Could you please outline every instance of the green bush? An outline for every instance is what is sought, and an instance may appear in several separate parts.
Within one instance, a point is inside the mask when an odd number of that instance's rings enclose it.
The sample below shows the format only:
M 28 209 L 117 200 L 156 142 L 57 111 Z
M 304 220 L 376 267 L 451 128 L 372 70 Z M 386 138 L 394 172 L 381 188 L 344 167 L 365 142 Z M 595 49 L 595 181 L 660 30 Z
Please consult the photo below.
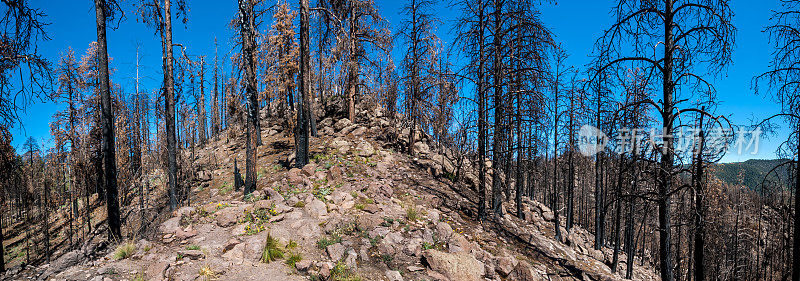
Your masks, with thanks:
M 136 246 L 132 243 L 123 243 L 122 245 L 118 246 L 113 256 L 114 260 L 120 260 L 128 258 L 134 255 L 136 251 Z
M 284 257 L 284 252 L 281 248 L 278 241 L 268 233 L 265 245 L 263 249 L 261 260 L 262 262 L 267 263 L 281 259 Z

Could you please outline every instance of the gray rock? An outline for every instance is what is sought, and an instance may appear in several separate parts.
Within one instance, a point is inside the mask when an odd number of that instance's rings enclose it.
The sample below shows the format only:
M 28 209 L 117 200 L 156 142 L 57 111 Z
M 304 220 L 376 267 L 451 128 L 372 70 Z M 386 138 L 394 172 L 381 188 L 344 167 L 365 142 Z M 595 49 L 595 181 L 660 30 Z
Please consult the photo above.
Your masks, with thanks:
M 336 243 L 338 244 L 333 244 L 326 247 L 326 250 L 329 256 L 332 261 L 338 261 L 344 256 L 345 252 L 345 246 L 340 243 Z
M 402 281 L 404 280 L 402 276 L 399 271 L 390 270 L 386 270 L 385 273 L 385 275 L 389 281 Z
M 431 249 L 426 251 L 422 254 L 432 270 L 436 271 L 441 273 L 451 280 L 476 281 L 481 281 L 485 273 L 485 265 L 472 256 L 465 253 L 450 254 Z

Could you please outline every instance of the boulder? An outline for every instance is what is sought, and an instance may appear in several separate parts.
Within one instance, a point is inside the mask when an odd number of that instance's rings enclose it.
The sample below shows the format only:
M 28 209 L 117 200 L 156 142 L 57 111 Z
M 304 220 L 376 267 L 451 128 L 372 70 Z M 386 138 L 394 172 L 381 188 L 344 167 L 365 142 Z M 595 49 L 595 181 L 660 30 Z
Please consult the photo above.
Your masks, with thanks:
M 362 135 L 366 132 L 366 128 L 362 126 L 359 126 L 351 132 L 353 135 L 357 137 Z
M 173 234 L 180 230 L 180 217 L 174 217 L 169 219 L 162 223 L 159 227 L 159 231 L 163 234 Z
M 415 142 L 413 146 L 414 151 L 419 154 L 424 155 L 430 154 L 430 149 L 428 145 L 423 142 Z
M 385 273 L 385 275 L 389 281 L 402 281 L 404 280 L 402 276 L 399 271 L 391 270 L 386 270 Z
M 319 219 L 324 216 L 327 215 L 327 209 L 325 203 L 315 198 L 313 198 L 310 202 L 306 204 L 304 208 L 306 212 L 307 213 L 312 217 L 316 219 Z
M 309 260 L 302 260 L 295 263 L 295 268 L 299 271 L 303 272 L 308 270 L 311 266 L 312 262 Z
M 316 164 L 312 163 L 309 163 L 303 167 L 301 171 L 302 175 L 306 176 L 307 177 L 311 177 L 315 175 L 316 168 Z
M 424 261 L 428 264 L 431 269 L 442 274 L 451 280 L 470 281 L 482 281 L 485 274 L 485 265 L 472 256 L 462 252 L 454 254 L 446 253 L 434 249 L 430 249 L 423 252 Z
M 237 208 L 226 208 L 217 212 L 216 219 L 216 224 L 221 227 L 229 227 L 236 224 L 238 220 L 238 216 L 241 215 Z
M 303 183 L 303 178 L 304 178 L 301 174 L 301 169 L 295 168 L 293 168 L 289 170 L 287 174 L 287 178 L 290 184 L 297 185 Z
M 326 251 L 332 261 L 339 261 L 344 256 L 345 252 L 345 247 L 341 243 L 337 243 L 335 244 L 329 245 L 326 247 Z
M 47 268 L 42 276 L 45 277 L 61 272 L 68 268 L 78 264 L 84 257 L 83 253 L 79 251 L 75 250 L 66 253 L 51 263 Z
M 179 252 L 178 250 L 178 255 L 182 256 L 184 258 L 195 260 L 203 258 L 205 258 L 205 254 L 202 251 L 198 250 L 180 250 Z
M 375 152 L 374 148 L 373 147 L 370 143 L 366 141 L 363 141 L 358 144 L 356 148 L 358 151 L 358 155 L 362 157 L 367 157 L 372 156 Z
M 338 131 L 340 131 L 343 129 L 352 125 L 352 122 L 347 118 L 341 118 L 343 119 L 339 119 L 334 125 L 334 129 Z
M 509 280 L 530 281 L 538 281 L 549 280 L 545 275 L 545 274 L 536 270 L 530 265 L 526 262 L 519 262 L 514 268 L 512 272 L 508 276 Z
M 517 259 L 511 256 L 502 256 L 504 257 L 499 257 L 495 259 L 495 270 L 503 276 L 507 276 L 514 270 L 518 263 Z

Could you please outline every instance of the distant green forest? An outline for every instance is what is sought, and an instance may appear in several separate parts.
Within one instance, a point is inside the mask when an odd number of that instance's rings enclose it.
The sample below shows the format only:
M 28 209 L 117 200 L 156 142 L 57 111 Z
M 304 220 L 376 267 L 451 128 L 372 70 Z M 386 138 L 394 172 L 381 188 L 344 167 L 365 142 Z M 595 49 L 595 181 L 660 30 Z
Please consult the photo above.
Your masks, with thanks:
M 742 176 L 741 183 L 753 190 L 760 190 L 762 182 L 764 181 L 765 176 L 769 173 L 768 181 L 779 182 L 781 186 L 788 187 L 789 181 L 789 175 L 792 170 L 792 165 L 787 164 L 770 173 L 775 167 L 786 162 L 791 161 L 786 159 L 760 160 L 756 159 L 752 159 L 744 162 L 728 163 L 721 163 L 714 166 L 711 174 L 726 183 L 731 184 L 740 184 L 739 174 L 742 172 Z

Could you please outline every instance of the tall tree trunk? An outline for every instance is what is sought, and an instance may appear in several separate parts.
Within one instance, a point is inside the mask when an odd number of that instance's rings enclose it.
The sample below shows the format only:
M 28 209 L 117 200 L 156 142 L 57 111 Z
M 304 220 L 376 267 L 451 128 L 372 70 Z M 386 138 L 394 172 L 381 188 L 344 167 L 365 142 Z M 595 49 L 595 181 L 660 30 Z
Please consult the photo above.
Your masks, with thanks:
M 6 271 L 5 262 L 5 255 L 4 246 L 2 242 L 5 241 L 3 233 L 3 224 L 2 222 L 4 217 L 3 212 L 5 208 L 6 203 L 5 196 L 1 196 L 3 197 L 0 197 L 0 273 L 4 273 Z
M 794 221 L 794 232 L 793 243 L 792 258 L 793 256 L 792 265 L 792 281 L 800 281 L 800 135 L 797 136 L 798 141 L 796 153 L 798 154 L 798 159 L 795 166 L 795 185 L 794 204 L 795 208 Z M 797 134 L 800 134 L 800 121 L 798 121 Z
M 172 43 L 171 0 L 164 0 L 164 24 L 162 36 L 162 44 L 164 57 L 162 58 L 165 72 L 164 71 L 165 113 L 165 120 L 167 148 L 169 197 L 169 204 L 171 212 L 177 208 L 177 203 L 176 192 L 178 188 L 177 177 L 177 159 L 176 128 L 175 124 L 176 120 L 175 113 L 173 59 Z
M 479 9 L 479 14 L 478 18 L 479 22 L 478 40 L 479 48 L 479 60 L 477 74 L 478 81 L 477 85 L 478 99 L 478 147 L 479 185 L 478 190 L 480 194 L 479 199 L 478 213 L 479 220 L 483 220 L 486 215 L 486 148 L 487 144 L 486 123 L 486 113 L 485 104 L 486 100 L 485 91 L 485 81 L 484 60 L 482 59 L 485 55 L 484 42 L 485 17 L 484 12 L 484 0 L 478 0 Z
M 310 94 L 311 88 L 310 71 L 309 30 L 309 5 L 308 0 L 300 0 L 300 77 L 299 89 L 301 96 L 300 100 L 301 104 L 298 111 L 296 126 L 296 134 L 297 138 L 296 145 L 296 166 L 300 168 L 309 163 L 309 134 L 311 114 L 310 106 L 311 104 Z
M 114 119 L 109 84 L 108 61 L 106 33 L 106 11 L 107 5 L 104 0 L 95 0 L 99 67 L 99 93 L 101 97 L 102 127 L 103 139 L 102 143 L 104 171 L 105 190 L 109 231 L 109 235 L 108 239 L 111 241 L 118 241 L 122 239 L 121 235 L 120 226 L 121 226 L 116 173 L 114 125 Z
M 201 145 L 204 146 L 206 143 L 207 136 L 206 123 L 206 117 L 205 94 L 205 63 L 204 58 L 201 58 L 199 75 L 200 81 L 199 80 L 200 92 L 198 104 L 198 112 L 199 140 Z
M 671 246 L 671 231 L 670 190 L 672 183 L 673 161 L 674 161 L 673 148 L 674 142 L 671 136 L 673 129 L 673 89 L 674 89 L 672 73 L 673 65 L 673 52 L 676 48 L 675 47 L 672 31 L 673 27 L 673 0 L 665 0 L 664 16 L 665 30 L 664 40 L 663 95 L 663 104 L 661 116 L 663 121 L 664 135 L 661 165 L 659 172 L 660 178 L 658 185 L 658 199 L 657 201 L 659 209 L 658 215 L 659 229 L 659 256 L 661 276 L 662 281 L 674 281 Z
M 626 275 L 626 279 L 631 279 L 633 271 L 635 253 L 634 230 L 634 198 L 632 195 L 636 194 L 638 190 L 638 170 L 637 156 L 638 150 L 636 141 L 634 141 L 633 148 L 633 183 L 631 187 L 631 193 L 627 201 L 627 210 L 625 232 L 625 251 L 627 259 L 626 262 L 627 266 Z
M 501 59 L 500 50 L 501 40 L 500 36 L 502 11 L 501 0 L 494 0 L 494 40 L 493 44 L 494 48 L 493 73 L 493 77 L 494 95 L 493 100 L 495 108 L 494 129 L 492 167 L 493 171 L 492 175 L 493 179 L 492 186 L 492 210 L 496 216 L 501 217 L 502 215 L 501 205 L 503 200 L 503 194 L 501 188 L 500 172 L 501 158 L 503 154 L 500 147 L 503 143 L 502 131 L 503 115 L 503 95 L 501 83 L 502 82 L 501 67 Z
M 621 219 L 622 197 L 621 187 L 623 183 L 624 161 L 625 163 L 624 155 L 620 155 L 618 176 L 616 185 L 615 186 L 615 204 L 614 227 L 614 239 L 613 252 L 612 263 L 611 268 L 612 272 L 616 273 L 618 267 L 619 261 L 619 256 L 621 240 Z
M 242 40 L 242 53 L 245 71 L 245 91 L 247 98 L 248 121 L 246 141 L 246 169 L 244 193 L 246 195 L 254 191 L 256 187 L 256 179 L 255 172 L 257 148 L 257 140 L 260 133 L 257 129 L 258 115 L 258 102 L 257 98 L 255 70 L 256 65 L 254 56 L 255 54 L 254 20 L 253 3 L 249 0 L 239 0 L 239 11 Z
M 357 92 L 358 77 L 358 73 L 357 50 L 357 23 L 355 17 L 354 4 L 351 4 L 349 22 L 350 27 L 349 30 L 349 39 L 348 72 L 348 88 L 347 92 L 348 116 L 351 122 L 355 122 L 356 113 L 355 108 L 355 100 Z
M 703 116 L 701 114 L 699 125 L 699 134 L 698 145 L 696 153 L 694 181 L 695 193 L 695 211 L 694 222 L 695 226 L 694 237 L 694 251 L 693 255 L 694 267 L 694 281 L 705 281 L 705 275 L 704 256 L 705 230 L 704 226 L 705 214 L 704 198 L 705 196 L 703 178 L 704 178 L 703 155 L 704 145 Z

